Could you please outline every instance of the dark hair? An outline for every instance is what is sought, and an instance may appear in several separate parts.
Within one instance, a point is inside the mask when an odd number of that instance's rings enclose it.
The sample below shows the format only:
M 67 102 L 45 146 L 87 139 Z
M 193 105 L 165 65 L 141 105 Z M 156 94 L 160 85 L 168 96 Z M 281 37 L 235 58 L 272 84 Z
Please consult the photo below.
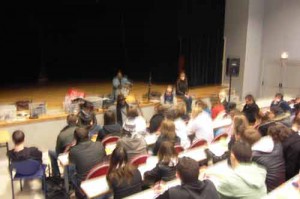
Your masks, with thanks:
M 181 71 L 178 76 L 177 82 L 182 81 L 180 78 L 180 76 L 184 74 L 185 78 L 183 81 L 186 83 L 188 82 L 186 73 L 183 71 Z
M 113 181 L 119 182 L 117 183 L 120 184 L 125 180 L 129 183 L 132 180 L 133 176 L 133 172 L 134 168 L 128 163 L 128 158 L 126 150 L 122 145 L 123 144 L 118 143 L 116 147 L 113 151 L 110 158 L 110 162 L 108 171 L 107 176 L 107 180 L 110 184 Z
M 111 110 L 106 110 L 108 111 L 105 111 L 103 118 L 104 116 L 104 125 L 108 125 L 115 124 L 116 122 L 115 112 Z
M 130 118 L 134 118 L 138 116 L 139 116 L 138 111 L 136 107 L 130 106 L 127 112 L 127 117 Z
M 255 100 L 253 96 L 254 95 L 249 94 L 245 96 L 246 101 L 247 100 L 250 100 L 254 102 L 255 104 Z
M 241 137 L 243 141 L 247 143 L 251 146 L 259 140 L 260 140 L 261 136 L 261 135 L 256 129 L 252 127 L 248 127 L 248 129 L 247 127 L 243 134 L 241 134 Z
M 252 151 L 250 145 L 248 143 L 239 141 L 235 143 L 234 143 L 231 149 L 231 152 L 239 162 L 246 163 L 252 162 L 251 161 L 252 155 Z
M 174 143 L 167 141 L 163 141 L 165 142 L 162 142 L 159 148 L 158 154 L 158 160 L 164 164 L 168 165 L 172 159 L 173 158 L 177 158 L 178 155 L 174 147 Z
M 286 140 L 286 138 L 287 138 L 291 135 L 292 131 L 289 128 L 282 124 L 278 123 L 274 124 L 276 125 L 273 125 L 268 128 L 268 133 L 267 131 L 268 135 L 269 135 L 273 138 L 274 142 L 282 142 Z
M 202 100 L 200 99 L 196 101 L 196 105 L 202 107 L 203 110 L 209 107 L 208 106 L 203 100 Z
M 15 130 L 17 131 L 14 131 L 12 135 L 12 139 L 15 145 L 17 145 L 23 142 L 24 142 L 25 136 L 24 132 L 20 130 Z
M 197 182 L 198 181 L 199 171 L 199 166 L 198 162 L 191 158 L 187 157 L 184 157 L 180 158 L 176 167 L 176 169 L 179 175 L 182 182 L 185 183 Z
M 81 142 L 86 141 L 89 139 L 88 133 L 89 133 L 87 129 L 82 127 L 79 127 L 75 129 L 74 134 L 74 138 L 76 139 L 77 143 Z
M 283 100 L 283 96 L 284 97 L 282 93 L 277 93 L 276 92 L 275 97 L 279 97 L 282 101 Z
M 168 109 L 165 114 L 166 119 L 174 121 L 175 120 L 177 115 L 177 111 L 175 107 L 172 107 Z
M 80 105 L 80 108 L 83 109 L 88 110 L 86 111 L 92 112 L 94 109 L 94 107 L 93 103 L 88 101 L 84 101 L 84 103 Z
M 69 114 L 67 117 L 67 124 L 70 125 L 76 125 L 78 120 L 78 116 L 74 114 Z

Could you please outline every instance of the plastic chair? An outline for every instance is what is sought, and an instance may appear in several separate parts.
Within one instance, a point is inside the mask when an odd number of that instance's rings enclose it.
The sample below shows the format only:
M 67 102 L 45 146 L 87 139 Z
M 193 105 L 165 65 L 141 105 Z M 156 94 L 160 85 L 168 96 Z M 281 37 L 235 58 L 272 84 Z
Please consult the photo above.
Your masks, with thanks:
M 192 144 L 189 148 L 191 149 L 194 148 L 202 146 L 207 145 L 207 141 L 203 139 L 199 139 L 201 140 L 198 140 L 193 143 Z
M 85 180 L 90 179 L 101 176 L 106 175 L 108 171 L 109 165 L 108 163 L 101 163 L 97 165 L 92 168 L 88 173 L 85 179 Z
M 178 154 L 182 152 L 183 150 L 184 152 L 184 148 L 180 145 L 175 145 L 174 147 L 176 151 Z
M 108 144 L 111 143 L 117 142 L 120 138 L 121 137 L 115 136 L 108 136 L 102 140 L 102 143 L 104 147 Z
M 141 154 L 143 155 L 139 155 L 135 157 L 131 160 L 131 164 L 135 166 L 138 166 L 142 164 L 145 164 L 149 155 L 147 154 Z
M 213 139 L 212 143 L 219 141 L 222 139 L 226 139 L 228 137 L 228 133 L 223 133 L 217 136 Z
M 23 189 L 22 184 L 22 180 L 37 179 L 41 179 L 45 196 L 46 198 L 46 179 L 45 170 L 47 166 L 35 160 L 29 159 L 28 160 L 20 161 L 15 161 L 11 162 L 10 167 L 11 180 L 12 190 L 12 197 L 13 199 L 15 198 L 14 193 L 14 185 L 13 181 L 17 181 L 18 179 L 20 182 L 20 187 L 22 192 Z M 13 174 L 14 169 L 15 170 L 15 174 L 13 176 Z

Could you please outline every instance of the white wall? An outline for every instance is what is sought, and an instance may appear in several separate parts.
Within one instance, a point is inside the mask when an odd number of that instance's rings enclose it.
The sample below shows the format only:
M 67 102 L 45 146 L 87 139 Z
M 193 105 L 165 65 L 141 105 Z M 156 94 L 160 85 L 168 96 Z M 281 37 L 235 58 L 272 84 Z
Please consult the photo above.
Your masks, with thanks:
M 239 77 L 232 77 L 232 87 L 236 90 L 238 94 L 242 94 L 243 84 L 244 66 L 245 62 L 246 44 L 246 38 L 248 19 L 248 0 L 226 0 L 225 24 L 224 35 L 226 40 L 225 53 L 225 57 L 240 58 L 240 70 Z M 223 71 L 223 84 L 229 84 L 229 79 L 225 73 L 225 65 Z
M 244 71 L 243 88 L 242 95 L 243 97 L 248 94 L 252 94 L 257 97 L 259 93 L 259 88 L 261 84 L 260 69 L 261 71 L 261 58 L 262 48 L 263 30 L 264 8 L 264 0 L 249 0 L 248 21 L 247 31 L 246 48 L 246 54 Z

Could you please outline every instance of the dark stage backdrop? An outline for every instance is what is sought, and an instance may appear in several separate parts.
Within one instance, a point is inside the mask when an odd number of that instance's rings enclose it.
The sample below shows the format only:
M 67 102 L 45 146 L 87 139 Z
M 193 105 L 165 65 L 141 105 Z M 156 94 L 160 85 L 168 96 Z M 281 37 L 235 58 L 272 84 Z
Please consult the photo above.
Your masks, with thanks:
M 152 81 L 174 83 L 178 73 L 178 61 L 180 54 L 184 57 L 186 69 L 191 85 L 200 85 L 220 83 L 221 79 L 225 0 L 154 0 L 150 1 L 130 0 L 126 1 L 122 0 L 46 0 L 25 2 L 21 4 L 1 7 L 1 43 L 4 53 L 0 62 L 2 67 L 8 69 L 8 75 L 2 76 L 0 80 L 1 84 L 9 84 L 19 82 L 36 82 L 40 77 L 45 76 L 51 81 L 64 80 L 112 79 L 118 69 L 122 69 L 129 78 L 135 81 L 140 80 L 148 81 L 149 73 L 152 72 Z

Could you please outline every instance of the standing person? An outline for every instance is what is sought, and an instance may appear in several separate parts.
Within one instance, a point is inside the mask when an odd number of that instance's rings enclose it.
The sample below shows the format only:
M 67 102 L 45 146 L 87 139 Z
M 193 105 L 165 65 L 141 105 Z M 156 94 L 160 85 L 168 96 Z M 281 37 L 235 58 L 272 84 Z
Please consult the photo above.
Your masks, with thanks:
M 125 95 L 129 93 L 127 92 L 121 92 L 124 91 L 127 89 L 128 92 L 128 86 L 130 87 L 132 84 L 125 75 L 124 77 L 121 70 L 120 69 L 117 73 L 117 75 L 113 78 L 112 82 L 113 86 L 113 98 L 114 102 L 116 100 L 118 95 L 121 94 Z
M 198 162 L 188 157 L 181 157 L 176 167 L 177 174 L 182 184 L 177 186 L 170 188 L 162 194 L 157 197 L 157 199 L 199 199 L 203 198 L 212 199 L 219 199 L 218 193 L 213 183 L 209 180 L 205 180 L 201 181 L 198 179 L 199 173 L 199 166 Z M 158 187 L 153 187 L 156 188 Z
M 8 157 L 9 157 L 10 161 L 21 161 L 25 160 L 30 159 L 36 160 L 42 163 L 42 152 L 35 147 L 25 147 L 24 142 L 25 144 L 25 136 L 24 132 L 20 130 L 15 130 L 17 131 L 14 131 L 12 136 L 12 140 L 14 144 L 14 148 L 7 153 Z
M 291 111 L 292 111 L 290 106 L 289 106 L 288 102 L 287 102 L 282 98 L 284 97 L 282 93 L 277 93 L 274 98 L 270 106 L 270 108 L 275 107 L 273 106 L 277 106 L 281 108 L 284 112 L 288 112 L 291 113 Z
M 161 103 L 161 104 L 172 105 L 176 105 L 177 103 L 177 99 L 174 93 L 173 88 L 171 85 L 168 85 L 166 90 L 164 94 L 162 95 L 160 99 Z
M 59 154 L 64 152 L 67 147 L 73 142 L 74 138 L 74 132 L 77 127 L 78 118 L 77 115 L 71 114 L 67 116 L 67 125 L 62 129 L 57 137 L 55 152 L 50 150 L 48 152 L 51 164 L 52 171 L 52 175 L 55 176 L 60 176 L 60 173 L 58 165 L 57 160 Z
M 110 158 L 110 162 L 108 172 L 106 176 L 108 183 L 110 186 L 112 190 L 114 195 L 114 199 L 118 199 L 123 198 L 127 196 L 129 196 L 142 190 L 142 177 L 140 172 L 137 168 L 132 166 L 129 162 L 129 161 L 126 150 L 122 145 L 118 144 L 117 145 L 117 146 L 112 153 L 111 157 Z
M 123 126 L 123 124 L 127 118 L 127 114 L 129 107 L 129 105 L 127 104 L 125 96 L 123 94 L 119 94 L 117 98 L 116 110 L 117 122 L 119 125 Z
M 243 111 L 242 111 L 245 115 L 249 122 L 249 124 L 254 124 L 258 115 L 259 111 L 259 108 L 255 101 L 254 97 L 252 97 L 254 96 L 250 94 L 245 97 L 245 104 L 243 108 Z
M 183 99 L 186 105 L 186 109 L 187 113 L 191 113 L 192 107 L 192 98 L 189 94 L 188 80 L 187 79 L 185 72 L 181 72 L 179 75 L 179 76 L 176 83 L 176 95 Z

